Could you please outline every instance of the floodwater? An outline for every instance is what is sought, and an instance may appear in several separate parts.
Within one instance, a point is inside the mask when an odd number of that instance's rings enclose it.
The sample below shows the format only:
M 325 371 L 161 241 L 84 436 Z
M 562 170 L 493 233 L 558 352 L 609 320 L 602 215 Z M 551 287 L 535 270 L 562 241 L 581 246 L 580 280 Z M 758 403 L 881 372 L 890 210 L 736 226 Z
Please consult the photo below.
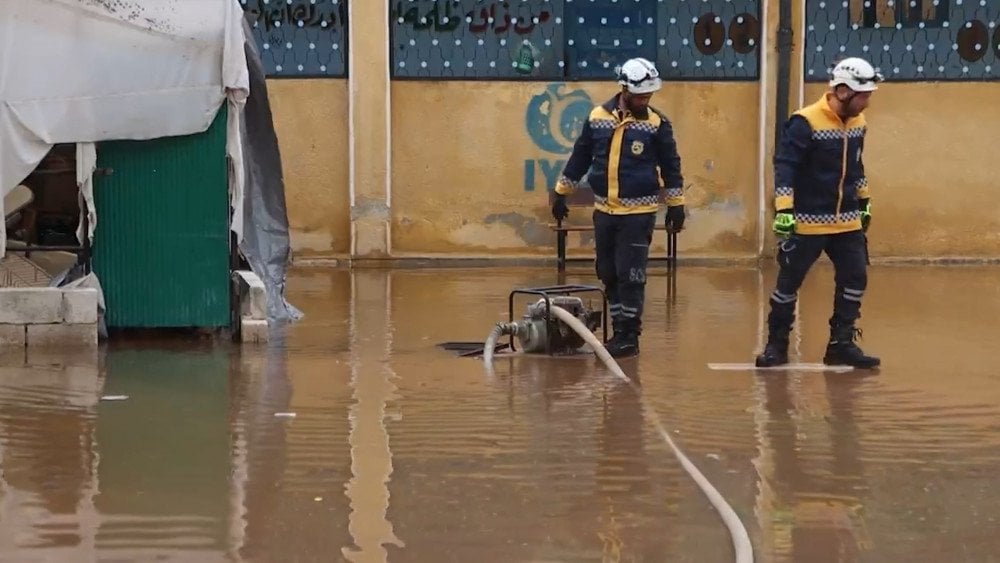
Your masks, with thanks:
M 773 270 L 682 268 L 673 280 L 658 272 L 650 274 L 641 357 L 620 361 L 625 372 L 638 379 L 643 399 L 593 358 L 499 357 L 489 375 L 480 360 L 458 357 L 434 346 L 445 341 L 483 341 L 497 320 L 505 320 L 510 289 L 556 283 L 554 269 L 381 271 L 293 271 L 287 298 L 308 315 L 276 343 L 242 348 L 204 341 L 117 342 L 92 355 L 32 352 L 4 355 L 0 376 L 0 561 L 427 561 L 432 562 L 733 561 L 733 547 L 721 519 L 644 416 L 644 404 L 735 510 L 751 536 L 757 561 L 998 561 L 1000 552 L 997 474 L 1000 463 L 1000 379 L 996 363 L 1000 292 L 995 268 L 873 267 L 862 321 L 864 349 L 884 358 L 880 373 L 712 371 L 708 363 L 749 362 L 758 347 Z M 793 353 L 802 362 L 821 361 L 832 298 L 832 271 L 821 263 L 803 288 Z M 582 266 L 565 281 L 595 283 Z

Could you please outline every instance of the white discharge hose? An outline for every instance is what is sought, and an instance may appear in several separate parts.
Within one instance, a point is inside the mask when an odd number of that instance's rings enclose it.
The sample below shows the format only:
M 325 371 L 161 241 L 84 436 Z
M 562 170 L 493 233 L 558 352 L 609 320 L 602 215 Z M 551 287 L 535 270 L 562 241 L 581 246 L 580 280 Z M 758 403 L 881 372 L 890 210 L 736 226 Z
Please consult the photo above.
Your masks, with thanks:
M 574 330 L 592 347 L 596 354 L 614 374 L 629 384 L 638 395 L 648 418 L 664 439 L 684 468 L 693 479 L 719 513 L 730 533 L 736 557 L 736 563 L 753 563 L 753 549 L 748 533 L 737 515 L 722 496 L 676 445 L 654 411 L 647 406 L 638 387 L 628 378 L 595 335 L 579 320 L 568 311 L 554 304 L 549 311 Z M 492 347 L 488 345 L 484 353 L 484 358 L 489 362 L 492 356 L 487 357 L 485 352 L 492 351 Z

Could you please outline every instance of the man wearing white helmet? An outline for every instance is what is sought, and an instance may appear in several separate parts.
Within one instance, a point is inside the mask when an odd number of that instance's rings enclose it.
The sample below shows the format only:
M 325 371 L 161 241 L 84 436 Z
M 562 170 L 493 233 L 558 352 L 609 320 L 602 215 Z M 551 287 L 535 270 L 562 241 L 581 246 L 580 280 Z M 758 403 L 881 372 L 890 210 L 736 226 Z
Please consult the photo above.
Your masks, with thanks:
M 648 256 L 657 210 L 665 189 L 667 229 L 680 232 L 685 220 L 680 161 L 670 121 L 661 113 L 649 107 L 650 98 L 663 85 L 654 64 L 644 58 L 634 58 L 625 62 L 616 72 L 621 91 L 609 100 L 591 111 L 555 189 L 552 213 L 557 220 L 563 220 L 568 213 L 565 197 L 573 191 L 586 173 L 595 199 L 593 216 L 597 275 L 605 286 L 613 327 L 613 336 L 607 346 L 609 353 L 616 358 L 638 354 Z
M 855 326 L 867 282 L 867 252 L 866 233 L 870 220 L 870 196 L 862 156 L 867 126 L 863 112 L 882 77 L 866 60 L 852 57 L 840 61 L 833 69 L 828 91 L 820 100 L 794 113 L 785 124 L 774 158 L 776 215 L 772 229 L 782 240 L 778 253 L 779 272 L 775 289 L 770 298 L 769 333 L 765 349 L 756 359 L 757 367 L 769 367 L 787 363 L 788 336 L 794 320 L 797 293 L 813 263 L 825 251 L 834 264 L 836 285 L 833 316 L 829 319 L 830 337 L 823 363 L 830 365 L 848 365 L 858 368 L 876 368 L 880 363 L 879 358 L 866 355 L 854 342 L 860 332 Z

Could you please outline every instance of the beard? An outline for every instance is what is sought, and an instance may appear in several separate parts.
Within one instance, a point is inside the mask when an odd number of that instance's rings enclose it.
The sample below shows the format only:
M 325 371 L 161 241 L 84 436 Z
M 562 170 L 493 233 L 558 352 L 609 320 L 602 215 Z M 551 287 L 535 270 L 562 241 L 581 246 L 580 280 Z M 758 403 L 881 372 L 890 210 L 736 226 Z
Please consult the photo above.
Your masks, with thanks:
M 632 98 L 627 98 L 625 101 L 625 107 L 635 116 L 644 119 L 648 117 L 648 104 L 636 103 Z

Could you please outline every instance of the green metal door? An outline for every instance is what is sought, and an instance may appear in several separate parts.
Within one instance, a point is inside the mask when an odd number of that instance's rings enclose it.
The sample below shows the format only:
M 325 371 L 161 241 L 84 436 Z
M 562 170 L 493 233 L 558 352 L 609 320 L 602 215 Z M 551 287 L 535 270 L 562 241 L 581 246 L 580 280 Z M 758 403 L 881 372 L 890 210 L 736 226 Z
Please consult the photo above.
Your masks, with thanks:
M 209 129 L 200 134 L 143 141 L 123 141 L 105 142 L 98 145 L 98 167 L 113 169 L 110 176 L 95 175 L 95 200 L 97 220 L 93 252 L 93 267 L 104 289 L 107 309 L 106 320 L 109 327 L 222 327 L 230 324 L 228 167 L 226 157 L 226 112 L 224 104 Z

